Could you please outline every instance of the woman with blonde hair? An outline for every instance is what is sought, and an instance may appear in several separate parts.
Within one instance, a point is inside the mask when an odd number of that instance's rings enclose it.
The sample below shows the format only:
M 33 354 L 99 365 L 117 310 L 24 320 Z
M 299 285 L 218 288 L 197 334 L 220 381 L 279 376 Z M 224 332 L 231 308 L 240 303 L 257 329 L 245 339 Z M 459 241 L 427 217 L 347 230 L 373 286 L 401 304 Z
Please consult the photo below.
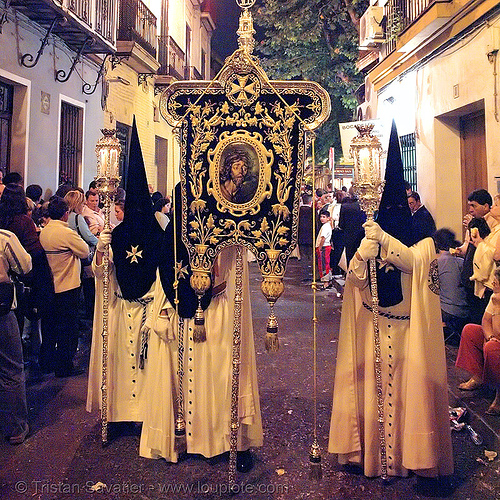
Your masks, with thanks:
M 67 193 L 64 198 L 68 205 L 69 214 L 68 219 L 68 223 L 69 227 L 76 231 L 79 235 L 89 246 L 89 256 L 81 261 L 82 271 L 81 280 L 83 292 L 85 311 L 85 317 L 89 319 L 93 317 L 94 300 L 95 292 L 94 277 L 91 266 L 98 239 L 90 230 L 86 218 L 82 215 L 85 199 L 84 191 L 80 188 L 76 188 Z
M 68 222 L 69 227 L 76 231 L 88 245 L 96 246 L 98 240 L 96 236 L 92 234 L 84 217 L 81 215 L 85 199 L 84 193 L 76 189 L 68 192 L 64 198 L 68 206 L 69 215 Z

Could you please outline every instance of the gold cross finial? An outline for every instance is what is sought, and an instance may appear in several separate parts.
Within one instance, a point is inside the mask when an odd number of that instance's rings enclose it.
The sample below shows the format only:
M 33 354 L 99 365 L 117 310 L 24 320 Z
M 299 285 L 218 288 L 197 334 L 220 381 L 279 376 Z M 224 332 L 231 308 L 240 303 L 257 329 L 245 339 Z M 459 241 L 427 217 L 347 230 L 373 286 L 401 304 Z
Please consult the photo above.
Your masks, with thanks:
M 237 32 L 238 36 L 239 36 L 238 41 L 239 48 L 245 50 L 248 54 L 252 54 L 255 44 L 253 36 L 256 33 L 253 27 L 253 20 L 249 8 L 253 6 L 256 0 L 236 0 L 238 4 L 243 10 L 240 16 L 239 23 L 239 28 Z

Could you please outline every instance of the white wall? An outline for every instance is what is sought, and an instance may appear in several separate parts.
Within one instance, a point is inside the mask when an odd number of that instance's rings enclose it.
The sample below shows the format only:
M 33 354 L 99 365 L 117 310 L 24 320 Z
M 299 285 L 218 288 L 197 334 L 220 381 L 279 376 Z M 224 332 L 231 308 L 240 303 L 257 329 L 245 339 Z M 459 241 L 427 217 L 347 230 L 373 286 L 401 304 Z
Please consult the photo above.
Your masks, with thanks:
M 29 22 L 21 19 L 17 27 L 9 16 L 9 22 L 3 26 L 3 30 L 0 36 L 0 78 L 18 89 L 23 96 L 22 109 L 17 108 L 18 118 L 13 125 L 13 141 L 22 141 L 22 137 L 27 135 L 28 139 L 23 145 L 24 155 L 16 154 L 12 159 L 14 170 L 24 171 L 25 186 L 34 183 L 41 185 L 44 190 L 50 189 L 54 192 L 57 188 L 58 149 L 60 101 L 64 96 L 82 105 L 85 114 L 83 148 L 83 188 L 86 188 L 95 175 L 96 159 L 94 151 L 103 123 L 103 113 L 100 106 L 100 85 L 92 96 L 88 96 L 82 93 L 82 81 L 76 72 L 92 85 L 95 81 L 98 68 L 92 63 L 79 63 L 67 83 L 55 82 L 54 75 L 56 69 L 69 70 L 73 54 L 61 46 L 47 45 L 37 65 L 33 68 L 25 68 L 19 64 L 20 54 L 29 53 L 35 56 L 45 33 Z M 47 115 L 41 112 L 41 95 L 42 91 L 50 95 L 50 111 Z
M 488 186 L 484 186 L 492 195 L 497 193 L 496 177 L 500 175 L 500 124 L 495 117 L 493 64 L 488 60 L 487 54 L 492 48 L 494 31 L 500 26 L 500 18 L 472 34 L 420 68 L 410 71 L 387 86 L 378 95 L 377 117 L 395 116 L 399 135 L 416 132 L 418 189 L 424 203 L 435 217 L 438 227 L 451 227 L 461 238 L 462 230 L 462 200 L 460 142 L 458 117 L 460 113 L 479 106 L 484 99 L 488 180 Z M 394 97 L 394 104 L 390 104 L 385 100 L 390 96 Z M 500 99 L 497 105 L 500 114 Z

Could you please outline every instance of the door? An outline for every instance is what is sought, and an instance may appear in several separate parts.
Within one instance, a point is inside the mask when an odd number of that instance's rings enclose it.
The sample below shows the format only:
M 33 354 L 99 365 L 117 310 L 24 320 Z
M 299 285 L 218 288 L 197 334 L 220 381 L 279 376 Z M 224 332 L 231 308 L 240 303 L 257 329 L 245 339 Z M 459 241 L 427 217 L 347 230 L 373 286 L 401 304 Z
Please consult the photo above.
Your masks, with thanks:
M 128 166 L 129 146 L 130 140 L 131 128 L 129 125 L 116 121 L 116 136 L 120 143 L 121 148 L 121 152 L 119 160 L 119 174 L 121 178 L 120 186 L 125 188 L 127 180 L 128 172 Z
M 13 106 L 13 86 L 0 82 L 0 169 L 3 174 L 9 173 L 10 169 L 11 135 Z
M 485 133 L 485 119 L 484 110 L 479 111 L 460 117 L 461 156 L 463 213 L 467 213 L 467 196 L 473 191 L 477 189 L 488 189 L 486 150 Z
M 157 190 L 161 192 L 164 196 L 168 194 L 167 187 L 167 139 L 157 136 L 155 138 L 155 161 L 157 173 Z

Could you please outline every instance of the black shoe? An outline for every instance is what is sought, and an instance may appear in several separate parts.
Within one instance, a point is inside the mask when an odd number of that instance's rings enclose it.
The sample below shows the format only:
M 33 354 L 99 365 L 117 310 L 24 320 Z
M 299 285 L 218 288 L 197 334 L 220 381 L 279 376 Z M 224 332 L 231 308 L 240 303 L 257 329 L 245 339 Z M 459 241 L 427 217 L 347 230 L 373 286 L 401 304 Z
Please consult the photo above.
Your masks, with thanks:
M 130 421 L 120 421 L 118 422 L 108 422 L 108 435 L 107 433 L 108 443 L 109 443 L 121 437 L 128 436 L 141 436 L 141 423 L 134 422 Z
M 27 423 L 25 423 L 22 430 L 19 434 L 12 436 L 9 437 L 9 443 L 12 445 L 17 445 L 22 444 L 25 440 L 29 432 L 29 427 Z
M 432 478 L 422 477 L 417 475 L 417 480 L 413 487 L 416 492 L 423 496 L 446 498 L 452 494 L 455 489 L 450 477 L 442 477 Z
M 245 473 L 250 471 L 253 467 L 253 458 L 249 449 L 244 451 L 238 451 L 237 454 L 236 467 L 239 472 Z
M 54 373 L 54 368 L 49 366 L 47 366 L 40 364 L 40 372 L 45 375 L 50 375 L 48 374 Z
M 85 370 L 80 368 L 73 368 L 69 370 L 59 371 L 55 371 L 55 376 L 58 378 L 64 378 L 77 376 L 81 375 L 85 373 Z

